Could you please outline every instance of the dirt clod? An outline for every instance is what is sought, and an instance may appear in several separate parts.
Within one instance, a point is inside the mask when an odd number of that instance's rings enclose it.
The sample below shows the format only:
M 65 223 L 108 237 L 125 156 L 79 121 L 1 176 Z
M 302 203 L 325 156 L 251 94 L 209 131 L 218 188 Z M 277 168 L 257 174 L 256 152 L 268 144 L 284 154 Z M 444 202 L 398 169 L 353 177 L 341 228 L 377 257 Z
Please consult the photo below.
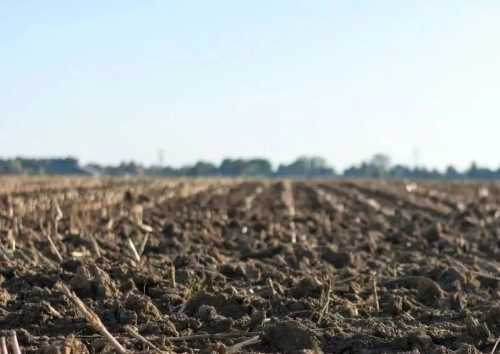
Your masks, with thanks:
M 465 323 L 468 334 L 479 341 L 488 341 L 488 340 L 490 336 L 490 331 L 488 327 L 485 322 L 479 323 L 479 321 L 473 317 L 469 315 L 465 319 L 464 323 Z
M 278 350 L 289 351 L 304 349 L 313 349 L 313 346 L 314 332 L 301 323 L 291 320 L 285 321 L 267 325 L 264 328 L 264 339 L 271 344 L 275 346 Z
M 432 302 L 437 299 L 440 299 L 444 297 L 444 293 L 440 286 L 436 282 L 429 278 L 425 277 L 420 277 L 418 283 L 417 288 L 419 301 L 424 303 L 428 303 Z
M 83 265 L 77 268 L 75 277 L 71 280 L 70 284 L 74 292 L 82 298 L 113 298 L 119 296 L 119 292 L 116 287 L 114 282 L 105 272 L 98 268 L 95 263 L 89 262 L 87 265 Z
M 387 298 L 384 306 L 383 307 L 383 311 L 388 314 L 395 315 L 401 314 L 403 311 L 403 302 L 401 297 L 396 295 L 395 295 L 390 294 Z
M 441 237 L 443 232 L 443 228 L 441 223 L 437 222 L 429 226 L 425 232 L 424 231 L 424 236 L 428 242 L 434 242 L 438 241 Z
M 89 354 L 89 351 L 85 345 L 78 339 L 73 335 L 71 335 L 61 341 L 56 341 L 41 348 L 38 352 L 40 354 Z
M 156 320 L 161 319 L 162 315 L 158 309 L 149 299 L 144 296 L 133 294 L 128 294 L 124 302 L 124 306 L 126 309 L 134 311 L 138 316 L 147 319 L 151 318 Z

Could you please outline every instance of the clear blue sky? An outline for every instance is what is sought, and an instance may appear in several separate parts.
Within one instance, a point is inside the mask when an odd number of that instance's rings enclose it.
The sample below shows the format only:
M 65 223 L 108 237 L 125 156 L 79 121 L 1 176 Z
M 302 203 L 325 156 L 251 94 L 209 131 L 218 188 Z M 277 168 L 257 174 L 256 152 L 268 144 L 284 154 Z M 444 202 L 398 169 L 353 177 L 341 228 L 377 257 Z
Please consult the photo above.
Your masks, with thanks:
M 5 0 L 0 3 L 0 156 L 73 156 L 85 162 L 115 163 L 126 158 L 149 164 L 156 161 L 158 148 L 165 149 L 165 162 L 176 166 L 202 159 L 217 162 L 226 156 L 242 157 L 267 156 L 275 163 L 288 162 L 300 155 L 322 155 L 338 169 L 360 161 L 378 152 L 388 153 L 395 162 L 413 164 L 413 149 L 419 146 L 419 163 L 442 168 L 449 163 L 463 169 L 474 159 L 480 164 L 497 168 L 500 164 L 500 0 L 424 0 L 348 1 L 320 0 L 226 1 L 38 0 Z

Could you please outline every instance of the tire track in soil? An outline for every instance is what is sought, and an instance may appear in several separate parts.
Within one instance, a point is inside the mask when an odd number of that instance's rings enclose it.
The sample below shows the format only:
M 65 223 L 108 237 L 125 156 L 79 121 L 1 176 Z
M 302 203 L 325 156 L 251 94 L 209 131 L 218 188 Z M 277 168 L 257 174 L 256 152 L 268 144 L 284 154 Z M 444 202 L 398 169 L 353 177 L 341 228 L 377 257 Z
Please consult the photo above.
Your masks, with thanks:
M 402 195 L 394 194 L 393 192 L 384 190 L 383 187 L 375 188 L 366 187 L 361 184 L 356 182 L 345 182 L 342 184 L 357 191 L 369 199 L 373 199 L 380 203 L 390 205 L 394 208 L 398 207 L 401 210 L 410 215 L 414 215 L 416 213 L 421 213 L 431 218 L 436 218 L 441 220 L 448 221 L 451 215 L 452 210 L 447 206 L 443 206 L 441 205 L 439 209 L 437 207 L 430 206 L 424 204 L 430 204 L 427 202 L 423 202 L 417 198 L 413 198 L 413 194 L 407 195 Z M 447 211 L 441 211 L 440 209 L 444 209 Z
M 358 191 L 348 186 L 342 185 L 341 182 L 334 181 L 330 182 L 320 182 L 318 185 L 321 189 L 332 196 L 333 200 L 338 199 L 343 206 L 343 211 L 340 215 L 340 225 L 346 229 L 353 229 L 353 232 L 359 228 L 374 228 L 381 231 L 385 230 L 388 222 L 387 215 L 380 213 L 374 205 L 367 202 L 367 198 Z
M 411 274 L 415 271 L 414 264 L 407 264 L 414 254 L 419 251 L 422 246 L 419 237 L 407 235 L 414 223 L 411 217 L 414 213 L 410 210 L 405 209 L 406 216 L 399 211 L 391 201 L 383 200 L 380 204 L 378 199 L 371 203 L 370 199 L 381 194 L 363 194 L 365 189 L 359 189 L 357 185 L 350 183 L 333 181 L 329 183 L 320 183 L 320 188 L 323 187 L 325 191 L 343 199 L 345 212 L 341 214 L 340 225 L 345 225 L 344 231 L 350 236 L 330 239 L 342 249 L 348 249 L 351 253 L 356 254 L 360 252 L 365 254 L 364 258 L 369 260 L 367 264 L 371 270 L 367 273 L 365 268 L 365 275 L 370 276 L 370 272 L 375 271 L 378 277 L 390 277 L 392 272 L 386 265 L 398 264 L 398 271 L 402 274 Z M 378 252 L 378 257 L 374 259 L 369 255 Z M 392 249 L 397 250 L 396 254 L 390 251 Z

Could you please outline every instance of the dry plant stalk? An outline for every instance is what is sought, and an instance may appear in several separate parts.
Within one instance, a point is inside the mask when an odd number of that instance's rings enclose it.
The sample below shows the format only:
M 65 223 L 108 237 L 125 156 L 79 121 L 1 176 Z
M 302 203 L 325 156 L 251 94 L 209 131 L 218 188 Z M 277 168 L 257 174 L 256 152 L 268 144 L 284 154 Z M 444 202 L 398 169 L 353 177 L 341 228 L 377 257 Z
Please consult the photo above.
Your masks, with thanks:
M 12 219 L 12 226 L 13 232 L 15 237 L 19 236 L 19 233 L 18 220 L 17 216 L 14 216 Z
M 372 287 L 374 302 L 376 311 L 378 312 L 380 309 L 378 296 L 377 287 L 377 282 L 376 277 L 373 277 L 372 282 Z
M 90 232 L 89 237 L 92 243 L 94 250 L 96 254 L 97 258 L 101 258 L 101 255 L 100 248 L 95 237 L 94 237 Z
M 170 279 L 174 288 L 176 288 L 176 283 L 175 266 L 173 265 L 171 266 L 170 266 L 168 270 L 169 272 Z
M 139 262 L 141 258 L 132 240 L 128 235 L 127 238 L 127 239 L 129 247 L 130 247 L 136 261 Z
M 230 338 L 245 337 L 249 337 L 260 336 L 263 332 L 243 332 L 239 333 L 229 333 L 209 334 L 205 334 L 191 335 L 180 337 L 165 337 L 164 339 L 171 342 L 180 341 L 196 340 L 213 339 L 217 340 Z
M 63 260 L 63 259 L 55 244 L 49 234 L 47 237 L 47 238 L 49 242 L 52 252 L 55 254 L 59 261 L 60 262 L 64 261 Z
M 140 226 L 139 224 L 139 228 L 143 231 L 148 233 L 153 232 L 153 228 L 149 225 L 145 224 L 141 224 Z
M 55 213 L 54 219 L 58 221 L 62 219 L 64 215 L 63 214 L 58 202 L 56 198 L 54 196 L 53 201 L 53 205 Z
M 51 236 L 50 237 L 51 229 L 51 225 L 49 222 L 48 227 L 48 231 L 45 230 L 43 226 L 43 222 L 44 221 L 40 220 L 40 224 L 39 226 L 42 233 L 47 239 L 51 248 L 51 250 L 58 259 L 59 263 L 60 262 L 64 261 L 54 242 Z
M 53 204 L 55 212 L 54 221 L 54 235 L 57 239 L 59 237 L 58 230 L 59 221 L 63 218 L 63 214 L 58 202 L 56 198 L 54 196 L 53 200 Z
M 17 227 L 20 232 L 23 232 L 24 230 L 23 216 L 20 216 L 20 217 L 17 222 Z
M 275 290 L 273 282 L 271 278 L 267 278 L 267 283 L 269 290 L 271 294 L 271 298 L 274 298 L 276 295 L 276 290 Z
M 8 353 L 5 337 L 1 337 L 0 342 L 0 350 L 1 354 L 8 354 Z
M 143 254 L 147 243 L 149 238 L 149 234 L 150 233 L 146 232 L 141 242 L 138 252 L 141 257 L 142 257 Z
M 187 307 L 188 303 L 186 302 L 179 308 L 178 312 L 179 314 L 183 314 L 185 311 Z
M 132 209 L 132 217 L 136 224 L 139 226 L 143 224 L 143 207 L 140 205 L 134 205 Z
M 8 230 L 7 238 L 10 243 L 10 248 L 12 252 L 14 252 L 16 248 L 16 243 L 14 235 L 11 229 Z
M 111 231 L 113 229 L 114 223 L 114 219 L 111 217 L 110 217 L 106 225 L 106 229 L 107 231 Z
M 491 354 L 494 354 L 498 345 L 500 342 L 500 336 L 496 341 L 493 348 L 491 352 Z
M 226 354 L 232 354 L 242 349 L 243 347 L 259 343 L 261 340 L 260 341 L 260 336 L 255 336 L 239 343 L 235 344 L 227 349 Z
M 21 354 L 21 352 L 17 338 L 17 336 L 15 330 L 13 330 L 12 329 L 11 334 L 12 347 L 14 354 Z
M 320 311 L 319 320 L 318 318 L 318 323 L 320 323 L 323 318 L 327 315 L 330 303 L 330 295 L 332 288 L 332 282 L 330 278 L 327 278 L 325 282 L 322 294 L 322 299 L 323 305 Z
M 8 217 L 11 221 L 12 220 L 14 213 L 14 209 L 12 205 L 12 203 L 13 202 L 9 201 L 8 206 L 8 213 L 7 211 Z
M 134 329 L 129 325 L 126 325 L 122 328 L 124 328 L 126 332 L 130 334 L 131 336 L 153 349 L 156 353 L 161 354 L 165 354 L 165 352 L 163 351 L 148 340 L 141 335 Z
M 63 258 L 57 248 L 50 234 L 50 223 L 49 225 L 49 232 L 45 232 L 44 228 L 43 230 L 43 225 L 40 225 L 41 230 L 42 228 L 42 233 L 44 233 L 45 234 L 50 245 L 52 251 L 56 256 L 58 258 L 59 262 L 63 262 Z
M 76 229 L 76 225 L 75 221 L 77 218 L 78 214 L 77 207 L 77 203 L 75 202 L 73 202 L 71 206 L 71 210 L 69 218 L 69 223 L 70 231 L 72 232 Z
M 103 335 L 119 354 L 126 354 L 127 352 L 119 342 L 110 334 L 102 323 L 98 316 L 89 308 L 71 291 L 67 285 L 62 282 L 56 283 L 56 287 L 60 289 L 71 301 L 76 308 L 80 311 L 93 328 L 96 331 Z
M 323 353 L 319 347 L 317 341 L 313 339 L 311 340 L 313 348 L 313 350 L 312 348 L 313 354 L 323 354 Z

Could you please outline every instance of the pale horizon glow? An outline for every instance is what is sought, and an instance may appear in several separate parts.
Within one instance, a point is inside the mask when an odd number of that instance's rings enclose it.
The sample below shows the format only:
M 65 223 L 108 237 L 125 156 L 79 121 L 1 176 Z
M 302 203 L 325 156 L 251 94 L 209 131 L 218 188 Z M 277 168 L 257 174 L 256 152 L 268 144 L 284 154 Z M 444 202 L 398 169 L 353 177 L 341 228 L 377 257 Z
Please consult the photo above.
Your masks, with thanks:
M 496 143 L 500 130 L 500 49 L 498 45 L 500 1 L 366 1 L 228 1 L 216 0 L 208 2 L 91 0 L 84 2 L 27 0 L 2 2 L 0 9 L 0 158 L 19 156 L 42 157 L 75 156 L 85 163 L 116 164 L 123 160 L 151 165 L 158 161 L 158 149 L 163 149 L 165 165 L 180 166 L 201 160 L 219 163 L 224 157 L 266 157 L 275 165 L 290 162 L 303 155 L 322 155 L 337 171 L 361 162 L 380 152 L 388 154 L 393 162 L 413 165 L 418 148 L 418 164 L 442 170 L 450 164 L 463 171 L 475 160 L 478 165 L 497 169 L 500 165 L 500 157 Z

